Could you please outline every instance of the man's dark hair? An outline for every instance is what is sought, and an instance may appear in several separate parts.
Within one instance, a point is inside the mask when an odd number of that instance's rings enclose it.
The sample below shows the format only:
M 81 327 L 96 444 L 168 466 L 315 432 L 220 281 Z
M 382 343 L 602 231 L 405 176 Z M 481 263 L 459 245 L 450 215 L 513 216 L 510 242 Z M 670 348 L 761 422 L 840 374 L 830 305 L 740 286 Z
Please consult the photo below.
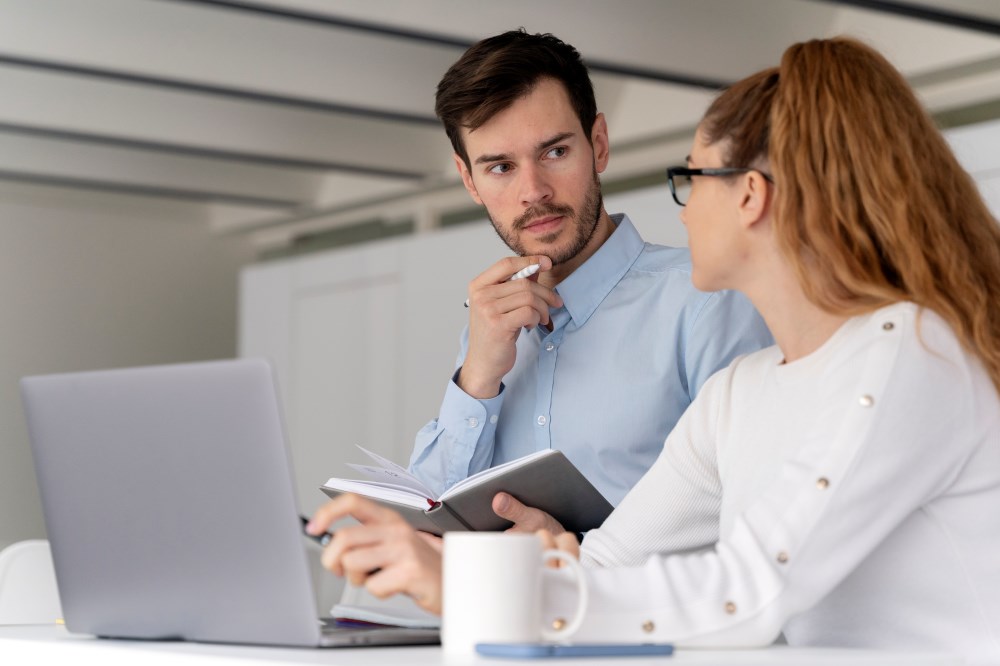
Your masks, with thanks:
M 461 127 L 475 130 L 528 94 L 542 78 L 552 78 L 562 83 L 588 140 L 597 114 L 595 97 L 588 71 L 576 49 L 550 34 L 528 34 L 523 28 L 485 39 L 470 47 L 448 71 L 437 86 L 435 112 L 443 123 L 454 150 L 471 169 L 470 161 L 461 136 Z

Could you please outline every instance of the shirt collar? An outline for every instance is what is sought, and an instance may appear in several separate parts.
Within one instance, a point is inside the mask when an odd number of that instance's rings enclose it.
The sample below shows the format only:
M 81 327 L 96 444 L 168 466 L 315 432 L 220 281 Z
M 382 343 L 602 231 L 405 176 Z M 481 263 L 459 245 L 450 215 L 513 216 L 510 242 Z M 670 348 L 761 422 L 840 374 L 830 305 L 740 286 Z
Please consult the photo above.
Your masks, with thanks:
M 611 220 L 616 226 L 615 230 L 596 252 L 555 288 L 563 300 L 565 308 L 577 326 L 583 325 L 631 267 L 639 256 L 645 243 L 627 216 L 623 214 L 611 215 Z

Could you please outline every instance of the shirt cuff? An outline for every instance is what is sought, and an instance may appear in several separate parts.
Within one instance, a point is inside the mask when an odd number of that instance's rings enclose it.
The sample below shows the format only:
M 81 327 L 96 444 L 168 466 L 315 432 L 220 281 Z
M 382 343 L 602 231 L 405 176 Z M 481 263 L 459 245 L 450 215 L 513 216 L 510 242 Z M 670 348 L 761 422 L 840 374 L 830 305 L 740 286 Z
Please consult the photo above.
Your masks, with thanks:
M 449 485 L 466 477 L 469 471 L 468 464 L 472 457 L 479 442 L 492 442 L 495 436 L 496 427 L 503 402 L 504 388 L 502 382 L 498 395 L 492 398 L 480 400 L 469 395 L 459 387 L 456 381 L 461 368 L 458 369 L 448 383 L 438 419 L 440 427 L 449 432 L 453 441 L 466 449 L 463 456 L 449 456 L 454 460 L 465 459 L 465 468 L 460 470 L 452 470 L 449 464 L 448 477 L 454 477 L 457 473 L 457 478 L 448 478 Z

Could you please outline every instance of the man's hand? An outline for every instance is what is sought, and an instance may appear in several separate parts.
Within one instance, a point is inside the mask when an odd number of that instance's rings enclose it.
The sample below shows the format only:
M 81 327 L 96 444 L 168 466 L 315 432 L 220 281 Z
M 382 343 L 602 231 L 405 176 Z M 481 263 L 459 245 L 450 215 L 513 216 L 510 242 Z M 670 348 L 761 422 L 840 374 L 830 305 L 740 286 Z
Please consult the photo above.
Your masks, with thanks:
M 441 613 L 442 589 L 442 546 L 440 538 L 415 530 L 395 512 L 356 495 L 344 494 L 322 506 L 312 517 L 306 529 L 311 534 L 322 534 L 335 521 L 347 516 L 356 518 L 361 524 L 338 529 L 322 556 L 323 566 L 337 575 L 346 577 L 351 584 L 363 586 L 379 599 L 401 593 L 409 595 L 424 609 L 437 614 Z
M 492 507 L 497 516 L 515 523 L 507 532 L 519 532 L 534 533 L 540 530 L 544 530 L 557 535 L 565 532 L 561 524 L 544 511 L 534 508 L 525 505 L 507 493 L 501 492 L 495 495 L 492 503 Z
M 499 393 L 501 379 L 513 367 L 516 356 L 515 344 L 521 329 L 550 323 L 549 309 L 561 307 L 563 301 L 555 291 L 538 283 L 538 275 L 551 269 L 552 261 L 546 256 L 528 256 L 524 257 L 508 257 L 499 261 L 473 280 L 469 286 L 469 331 L 468 350 L 458 378 L 458 386 L 473 398 L 486 399 L 494 397 Z M 507 282 L 513 274 L 536 262 L 541 268 L 533 277 Z
M 564 532 L 554 535 L 547 530 L 543 530 L 536 531 L 536 535 L 542 542 L 543 546 L 543 550 L 559 550 L 567 553 L 579 561 L 580 555 L 580 546 L 575 534 L 568 532 Z M 560 568 L 563 564 L 558 560 L 549 560 L 546 564 L 553 568 Z

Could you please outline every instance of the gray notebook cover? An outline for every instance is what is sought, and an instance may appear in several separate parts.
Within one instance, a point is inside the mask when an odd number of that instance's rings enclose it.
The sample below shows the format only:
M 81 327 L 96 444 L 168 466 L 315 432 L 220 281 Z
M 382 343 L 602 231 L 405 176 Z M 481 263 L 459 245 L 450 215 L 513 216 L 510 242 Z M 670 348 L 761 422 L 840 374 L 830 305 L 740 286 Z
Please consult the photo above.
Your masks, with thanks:
M 369 498 L 382 505 L 397 511 L 416 529 L 440 535 L 446 531 L 500 531 L 508 528 L 513 524 L 495 515 L 492 509 L 492 500 L 496 493 L 503 491 L 508 493 L 526 505 L 546 511 L 570 532 L 583 532 L 599 527 L 614 508 L 560 451 L 554 451 L 549 455 L 490 477 L 466 488 L 433 507 L 424 510 L 373 497 Z M 322 491 L 332 498 L 341 492 L 323 486 Z

